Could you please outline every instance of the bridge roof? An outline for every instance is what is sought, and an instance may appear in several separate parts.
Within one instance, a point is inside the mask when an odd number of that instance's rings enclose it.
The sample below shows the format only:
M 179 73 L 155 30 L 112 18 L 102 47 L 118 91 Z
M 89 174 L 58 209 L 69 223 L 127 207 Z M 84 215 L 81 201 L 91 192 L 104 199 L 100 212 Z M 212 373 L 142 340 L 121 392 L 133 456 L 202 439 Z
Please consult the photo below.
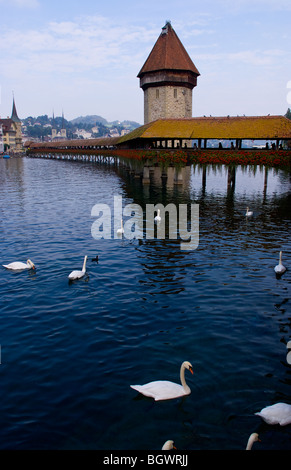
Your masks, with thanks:
M 59 149 L 68 148 L 80 148 L 91 146 L 89 147 L 100 146 L 112 146 L 117 144 L 119 140 L 119 137 L 99 137 L 101 138 L 90 139 L 86 139 L 56 140 L 48 142 L 44 142 L 38 143 L 40 142 L 29 141 L 29 140 L 24 143 L 24 147 L 29 148 L 27 147 L 36 148 L 48 148 L 46 149 L 55 148 L 61 148 Z
M 126 135 L 120 138 L 118 143 L 123 143 L 131 140 L 142 139 L 154 139 L 158 140 L 167 139 L 262 139 L 270 140 L 275 139 L 291 139 L 291 121 L 283 116 L 244 116 L 232 117 L 228 116 L 226 117 L 200 117 L 185 119 L 163 119 L 152 122 L 138 128 Z
M 122 137 L 113 137 L 115 138 L 104 137 L 93 139 L 60 140 L 51 142 L 41 143 L 27 141 L 24 147 L 39 148 L 81 148 L 79 149 L 97 146 L 117 146 L 120 144 L 129 144 L 131 141 L 131 146 L 137 141 L 142 140 L 147 141 L 173 139 L 184 139 L 188 140 L 197 139 L 255 139 L 260 140 L 291 139 L 291 121 L 283 116 L 248 116 L 232 117 L 200 117 L 185 119 L 163 119 L 151 122 L 136 129 Z M 9 120 L 2 121 L 13 121 Z

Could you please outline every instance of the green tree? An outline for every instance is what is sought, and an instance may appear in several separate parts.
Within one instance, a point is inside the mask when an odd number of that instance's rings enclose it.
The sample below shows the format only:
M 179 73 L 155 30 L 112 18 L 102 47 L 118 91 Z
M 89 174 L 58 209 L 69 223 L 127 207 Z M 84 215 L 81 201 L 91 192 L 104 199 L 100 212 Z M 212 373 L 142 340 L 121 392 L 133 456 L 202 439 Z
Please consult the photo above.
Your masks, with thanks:
M 290 121 L 291 119 L 291 110 L 289 107 L 285 115 L 285 117 L 289 119 Z

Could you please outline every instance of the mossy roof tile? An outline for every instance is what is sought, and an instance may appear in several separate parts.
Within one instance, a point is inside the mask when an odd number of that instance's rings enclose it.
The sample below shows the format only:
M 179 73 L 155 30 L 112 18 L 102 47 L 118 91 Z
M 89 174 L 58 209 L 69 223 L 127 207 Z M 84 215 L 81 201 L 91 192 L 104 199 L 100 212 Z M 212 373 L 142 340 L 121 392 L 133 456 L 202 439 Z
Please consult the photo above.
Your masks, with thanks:
M 251 116 L 229 117 L 202 117 L 186 119 L 161 119 L 147 124 L 136 129 L 119 140 L 120 143 L 136 139 L 200 139 L 254 139 L 291 139 L 291 121 L 283 116 Z

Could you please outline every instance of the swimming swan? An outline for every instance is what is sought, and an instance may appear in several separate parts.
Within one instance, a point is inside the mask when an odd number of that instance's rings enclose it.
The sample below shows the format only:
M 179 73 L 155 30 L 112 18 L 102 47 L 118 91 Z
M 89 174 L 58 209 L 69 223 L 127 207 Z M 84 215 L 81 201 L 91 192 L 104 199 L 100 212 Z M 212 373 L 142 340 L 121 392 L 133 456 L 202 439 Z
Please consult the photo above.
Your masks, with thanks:
M 291 424 L 291 405 L 283 403 L 278 403 L 264 408 L 259 412 L 254 414 L 261 417 L 267 424 L 274 425 L 278 424 L 282 426 L 286 425 Z
M 162 448 L 162 450 L 169 450 L 176 449 L 176 447 L 174 445 L 174 441 L 172 440 L 167 440 L 164 444 Z
M 185 369 L 188 369 L 193 375 L 193 368 L 190 362 L 184 361 L 181 366 L 180 371 L 180 379 L 182 385 L 168 381 L 155 381 L 142 385 L 130 385 L 130 387 L 136 390 L 146 396 L 151 397 L 155 399 L 155 401 L 163 400 L 172 399 L 187 395 L 191 393 L 190 387 L 186 384 L 185 377 Z
M 287 363 L 291 365 L 291 342 L 290 340 L 287 344 L 287 349 L 289 350 L 287 356 L 286 361 L 287 359 Z
M 75 270 L 70 273 L 68 277 L 70 279 L 68 280 L 73 280 L 82 278 L 85 274 L 86 270 L 86 267 L 87 255 L 85 255 L 83 265 L 83 267 L 81 271 L 79 270 Z
M 123 222 L 122 218 L 121 221 L 121 226 L 118 230 L 117 228 L 117 234 L 120 235 L 124 233 Z
M 248 216 L 252 216 L 253 214 L 253 212 L 251 211 L 249 211 L 249 207 L 247 207 L 246 212 L 246 214 L 244 215 Z
M 7 265 L 3 265 L 5 268 L 13 270 L 33 269 L 35 269 L 35 266 L 33 262 L 29 259 L 28 259 L 26 263 L 20 262 L 13 262 Z
M 247 443 L 246 450 L 251 450 L 254 443 L 255 442 L 259 441 L 260 442 L 262 441 L 259 439 L 259 435 L 256 433 L 252 433 L 249 438 Z
M 274 272 L 275 270 L 276 274 L 283 274 L 286 270 L 285 266 L 283 266 L 282 261 L 282 251 L 280 251 L 279 256 L 279 264 L 274 267 Z
M 156 222 L 160 222 L 161 220 L 160 213 L 160 209 L 158 209 L 158 212 L 156 217 L 155 215 L 154 221 Z

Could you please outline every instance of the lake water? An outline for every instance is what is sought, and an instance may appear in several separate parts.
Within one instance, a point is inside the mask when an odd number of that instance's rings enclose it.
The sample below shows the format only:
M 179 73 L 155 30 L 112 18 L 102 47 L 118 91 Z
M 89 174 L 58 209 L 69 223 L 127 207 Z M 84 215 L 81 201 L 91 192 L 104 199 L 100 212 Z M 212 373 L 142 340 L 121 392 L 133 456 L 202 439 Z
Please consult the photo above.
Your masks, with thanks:
M 268 426 L 254 413 L 266 406 L 281 401 L 291 404 L 291 367 L 286 360 L 286 344 L 291 336 L 290 288 L 291 284 L 290 198 L 291 181 L 289 172 L 256 167 L 236 168 L 235 183 L 228 185 L 228 167 L 188 167 L 183 185 L 173 185 L 170 176 L 163 186 L 157 169 L 151 184 L 144 185 L 123 169 L 108 165 L 39 159 L 13 158 L 0 161 L 0 196 L 1 264 L 29 259 L 35 263 L 36 271 L 13 272 L 1 267 L 1 285 L 0 337 L 1 351 L 0 380 L 1 394 L 0 449 L 52 449 L 159 450 L 167 439 L 173 439 L 179 450 L 244 449 L 251 432 L 259 432 L 262 442 L 255 444 L 253 449 L 291 449 L 291 426 Z M 179 240 L 94 239 L 91 234 L 93 205 L 100 203 L 113 207 L 113 195 L 122 196 L 123 204 L 136 203 L 143 207 L 150 203 L 199 204 L 199 245 L 196 250 L 181 251 Z M 193 363 L 194 375 L 186 371 L 186 380 L 192 391 L 187 397 L 158 402 L 140 395 L 129 386 L 161 379 L 179 382 L 179 368 L 184 359 Z M 88 255 L 87 277 L 70 284 L 67 275 L 74 269 L 82 269 L 84 255 Z M 281 249 L 284 263 L 290 269 L 278 280 L 273 272 Z M 247 205 L 254 212 L 251 218 L 244 217 Z M 98 263 L 92 260 L 98 254 Z

